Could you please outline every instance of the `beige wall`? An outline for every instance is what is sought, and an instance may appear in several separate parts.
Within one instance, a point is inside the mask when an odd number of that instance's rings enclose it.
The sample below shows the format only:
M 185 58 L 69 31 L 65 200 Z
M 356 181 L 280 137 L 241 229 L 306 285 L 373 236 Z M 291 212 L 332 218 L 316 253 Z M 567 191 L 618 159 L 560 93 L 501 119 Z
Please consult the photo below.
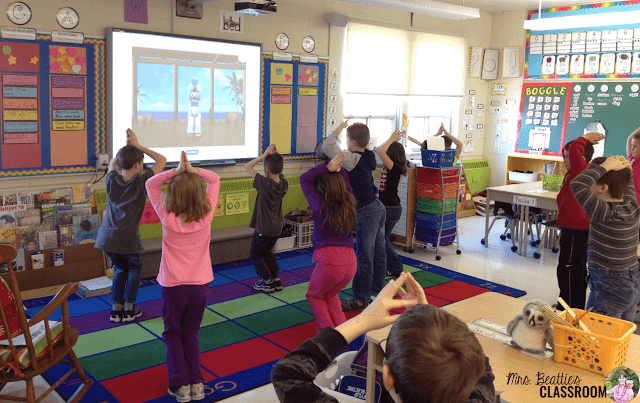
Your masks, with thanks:
M 25 27 L 44 32 L 61 29 L 55 21 L 56 11 L 63 6 L 73 7 L 80 15 L 80 23 L 74 31 L 81 32 L 88 36 L 104 36 L 105 27 L 113 27 L 233 40 L 262 43 L 264 52 L 276 51 L 274 40 L 278 32 L 286 32 L 290 39 L 290 47 L 286 50 L 296 54 L 303 53 L 301 43 L 304 36 L 311 35 L 316 43 L 315 55 L 329 56 L 329 27 L 322 17 L 327 13 L 336 12 L 358 19 L 374 21 L 405 27 L 411 27 L 411 17 L 409 13 L 364 6 L 332 0 L 277 0 L 278 12 L 273 15 L 245 18 L 244 35 L 224 34 L 219 31 L 219 10 L 233 10 L 235 0 L 223 0 L 203 5 L 204 18 L 200 20 L 180 17 L 172 18 L 172 0 L 148 0 L 149 24 L 125 23 L 123 0 L 67 0 L 63 3 L 55 0 L 32 0 L 27 2 L 32 9 L 33 17 Z M 418 15 L 413 16 L 413 27 L 425 30 L 466 35 L 470 46 L 478 45 L 489 49 L 496 35 L 492 35 L 492 28 L 496 29 L 495 17 L 482 11 L 480 19 L 457 21 Z M 93 175 L 75 174 L 49 176 L 45 178 L 11 179 L 0 179 L 0 193 L 16 190 L 37 190 L 89 181 Z M 480 79 L 468 79 L 467 88 L 476 90 L 476 103 L 489 104 L 487 96 L 487 82 Z M 215 169 L 223 178 L 248 177 L 242 166 Z M 302 173 L 310 166 L 311 162 L 292 162 L 285 165 L 285 173 Z M 475 153 L 467 154 L 464 158 L 481 158 L 483 154 L 483 142 L 477 142 Z M 485 146 L 489 135 L 486 118 L 478 119 L 477 123 L 485 123 Z M 11 1 L 0 1 L 0 8 L 6 8 Z M 446 61 L 434 59 L 434 63 L 446 63 Z M 101 182 L 95 185 L 98 189 L 104 186 Z M 518 44 L 525 46 L 522 39 Z M 467 103 L 467 95 L 463 102 Z

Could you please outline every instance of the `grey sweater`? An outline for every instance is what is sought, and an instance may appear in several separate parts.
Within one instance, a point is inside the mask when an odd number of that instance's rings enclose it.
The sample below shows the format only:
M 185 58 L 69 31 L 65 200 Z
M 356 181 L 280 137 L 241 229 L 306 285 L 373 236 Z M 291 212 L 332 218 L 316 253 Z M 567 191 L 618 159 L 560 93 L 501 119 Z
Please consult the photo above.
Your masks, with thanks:
M 593 184 L 607 172 L 603 167 L 592 163 L 579 175 L 571 181 L 570 186 L 575 197 L 589 218 L 591 225 L 589 232 L 588 249 L 587 259 L 589 268 L 603 268 L 615 270 L 632 269 L 638 265 L 637 250 L 638 241 L 640 209 L 636 197 L 633 182 L 631 179 L 624 193 L 622 202 L 607 202 L 599 198 L 590 189 Z

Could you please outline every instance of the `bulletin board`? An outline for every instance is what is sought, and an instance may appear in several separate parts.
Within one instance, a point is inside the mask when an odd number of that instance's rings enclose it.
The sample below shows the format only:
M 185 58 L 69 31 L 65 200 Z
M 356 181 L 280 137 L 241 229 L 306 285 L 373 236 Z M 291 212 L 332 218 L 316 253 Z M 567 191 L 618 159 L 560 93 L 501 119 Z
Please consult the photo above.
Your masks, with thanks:
M 624 155 L 626 151 L 626 142 L 629 135 L 640 126 L 640 122 L 635 118 L 640 107 L 640 85 L 634 82 L 598 81 L 586 81 L 573 83 L 523 83 L 520 116 L 518 125 L 519 133 L 516 144 L 516 152 L 528 152 L 529 136 L 531 131 L 544 122 L 527 121 L 532 118 L 526 114 L 531 110 L 536 110 L 537 105 L 542 104 L 542 118 L 544 119 L 544 104 L 559 105 L 558 126 L 549 126 L 551 130 L 550 146 L 543 154 L 560 156 L 565 143 L 584 135 L 587 125 L 599 121 L 606 131 L 606 138 L 599 146 L 604 146 L 603 152 L 605 156 L 614 155 Z M 560 98 L 558 103 L 554 103 L 554 92 Z M 544 92 L 543 99 L 540 99 L 540 92 Z M 551 95 L 551 100 L 547 99 Z
M 319 59 L 317 63 L 300 62 L 300 58 L 295 58 L 291 61 L 276 61 L 269 55 L 265 55 L 263 66 L 263 94 L 260 142 L 262 152 L 272 143 L 276 144 L 278 151 L 287 159 L 297 159 L 312 158 L 317 144 L 322 140 L 326 122 L 326 97 L 328 60 Z
M 620 78 L 640 78 L 640 21 L 632 25 L 618 25 L 543 31 L 527 31 L 524 79 L 547 79 L 603 78 L 613 79 Z M 542 10 L 542 18 L 550 18 L 640 10 L 640 2 L 635 0 L 613 2 L 554 8 Z M 538 10 L 531 10 L 528 14 L 529 20 L 538 18 Z M 608 37 L 604 31 L 611 31 Z
M 105 56 L 106 42 L 101 39 L 85 39 L 83 44 L 54 43 L 49 35 L 38 35 L 35 41 L 0 39 L 0 85 L 2 89 L 0 95 L 0 177 L 90 172 L 94 172 L 96 154 L 105 152 L 106 146 L 105 135 L 106 115 Z

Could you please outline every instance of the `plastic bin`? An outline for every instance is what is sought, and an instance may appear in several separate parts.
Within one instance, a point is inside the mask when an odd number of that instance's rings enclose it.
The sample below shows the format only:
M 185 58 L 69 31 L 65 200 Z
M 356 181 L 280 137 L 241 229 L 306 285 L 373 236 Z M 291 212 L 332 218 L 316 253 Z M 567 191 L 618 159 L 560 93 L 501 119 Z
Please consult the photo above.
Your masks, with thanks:
M 481 160 L 472 160 L 462 161 L 467 182 L 469 189 L 469 193 L 473 195 L 486 190 L 486 188 L 490 186 L 491 170 L 487 159 Z
M 560 192 L 564 179 L 564 175 L 548 175 L 546 176 L 542 176 L 543 189 L 556 192 Z
M 416 240 L 422 243 L 429 243 L 435 246 L 438 242 L 438 238 L 436 234 L 436 236 L 427 236 L 419 234 L 415 235 Z M 440 242 L 441 244 L 446 243 L 451 243 L 455 241 L 455 235 L 445 237 L 441 237 Z
M 454 213 L 446 214 L 442 217 L 442 221 L 440 213 L 436 215 L 423 213 L 419 212 L 415 212 L 415 217 L 416 221 L 435 222 L 448 221 L 455 220 L 456 218 L 456 214 Z
M 442 170 L 438 169 L 431 169 L 422 167 L 418 167 L 417 174 L 418 179 L 423 178 L 436 178 L 440 179 L 441 176 L 448 177 L 453 176 L 457 176 L 459 170 L 457 167 L 453 169 Z M 438 181 L 437 184 L 441 184 Z
M 449 167 L 453 166 L 456 150 L 447 150 L 441 151 L 421 149 L 422 157 L 422 165 L 428 167 Z
M 417 196 L 420 197 L 429 199 L 434 200 L 438 200 L 455 198 L 457 197 L 457 193 L 455 190 L 446 192 L 444 194 L 441 192 L 437 192 L 421 190 L 417 190 Z
M 434 192 L 442 192 L 443 185 L 439 184 L 418 183 L 417 186 L 417 190 L 421 191 Z M 457 183 L 453 183 L 449 184 L 446 184 L 444 187 L 445 192 L 447 192 L 456 191 L 457 187 Z
M 362 403 L 363 400 L 337 392 L 335 389 L 340 381 L 342 376 L 351 374 L 351 365 L 357 352 L 358 351 L 349 351 L 342 354 L 335 358 L 333 362 L 323 371 L 316 376 L 314 383 L 315 384 L 322 389 L 322 391 L 335 398 L 341 403 Z
M 581 320 L 591 332 L 587 333 L 582 330 L 554 323 L 554 341 L 555 361 L 607 376 L 610 370 L 625 364 L 631 337 L 637 327 L 634 323 L 589 312 Z M 579 316 L 585 311 L 577 309 L 572 310 Z M 567 311 L 559 314 L 563 319 L 567 319 Z
M 296 236 L 294 235 L 292 236 L 279 238 L 274 246 L 273 251 L 274 252 L 279 252 L 291 250 L 295 248 L 295 244 Z
M 433 237 L 437 238 L 439 231 L 441 232 L 441 238 L 445 238 L 456 234 L 456 227 L 441 230 L 435 229 L 430 229 L 423 227 L 416 227 L 416 234 L 422 237 Z
M 518 182 L 534 182 L 538 180 L 538 172 L 528 173 L 509 171 L 508 177 L 509 181 Z
M 293 234 L 296 240 L 296 246 L 300 248 L 312 246 L 312 235 L 314 226 L 314 222 L 310 221 L 301 223 L 284 219 L 283 222 L 292 226 L 293 230 Z
M 420 197 L 417 197 L 416 210 L 419 212 L 436 215 L 451 213 L 455 213 L 456 207 L 457 199 L 449 199 L 444 201 L 433 200 Z
M 417 227 L 421 227 L 431 229 L 441 229 L 441 223 L 439 217 L 441 216 L 436 216 L 439 220 L 422 220 L 421 216 L 429 215 L 418 212 L 415 212 L 416 216 L 415 225 Z M 455 212 L 454 214 L 445 214 L 445 217 L 449 218 L 450 216 L 454 216 L 453 218 L 448 220 L 444 219 L 442 223 L 442 229 L 450 228 L 456 226 Z

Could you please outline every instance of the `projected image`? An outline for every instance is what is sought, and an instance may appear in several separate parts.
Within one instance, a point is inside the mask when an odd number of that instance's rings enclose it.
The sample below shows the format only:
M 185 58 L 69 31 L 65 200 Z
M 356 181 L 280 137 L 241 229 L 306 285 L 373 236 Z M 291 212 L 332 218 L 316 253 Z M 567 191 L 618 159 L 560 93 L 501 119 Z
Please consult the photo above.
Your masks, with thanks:
M 137 98 L 131 126 L 141 143 L 151 148 L 180 147 L 190 144 L 196 146 L 232 146 L 245 144 L 245 128 L 244 107 L 245 87 L 244 82 L 245 66 L 236 55 L 210 54 L 206 53 L 166 51 L 157 49 L 139 48 L 133 47 L 134 85 L 137 89 Z

